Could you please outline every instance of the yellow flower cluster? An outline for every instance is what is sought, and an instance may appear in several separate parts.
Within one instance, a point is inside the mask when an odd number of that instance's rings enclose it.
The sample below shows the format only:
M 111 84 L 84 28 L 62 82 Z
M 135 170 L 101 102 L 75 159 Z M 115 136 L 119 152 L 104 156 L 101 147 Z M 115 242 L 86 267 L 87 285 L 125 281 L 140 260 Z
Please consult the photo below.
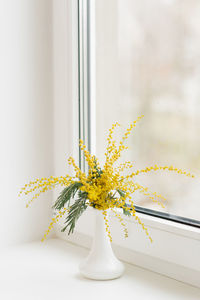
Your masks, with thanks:
M 64 215 L 68 210 L 69 209 L 65 208 L 63 210 L 58 212 L 58 214 L 54 217 L 52 219 L 51 223 L 50 223 L 48 228 L 43 237 L 41 240 L 43 242 L 47 237 L 49 233 L 53 227 L 54 224 L 58 222 L 59 218 L 62 218 Z
M 144 187 L 137 183 L 133 183 L 133 185 L 135 188 L 135 190 L 140 190 L 138 191 L 144 195 L 144 196 L 148 196 L 148 197 L 151 201 L 156 202 L 159 206 L 160 204 L 163 208 L 165 207 L 162 202 L 161 202 L 156 198 L 159 198 L 163 200 L 164 201 L 166 201 L 166 197 L 165 199 L 162 195 L 157 194 L 156 192 L 152 193 L 148 192 L 148 188 L 146 187 Z
M 116 210 L 112 209 L 111 209 L 114 214 L 118 219 L 124 230 L 124 235 L 127 239 L 128 235 L 128 230 L 126 226 L 122 217 L 121 218 L 121 214 L 116 212 Z
M 105 209 L 102 213 L 104 217 L 104 220 L 106 228 L 107 233 L 110 240 L 112 243 L 112 237 L 110 232 L 108 220 L 107 216 L 107 212 Z
M 125 177 L 128 178 L 132 178 L 132 177 L 140 174 L 141 173 L 146 173 L 153 170 L 155 171 L 160 170 L 166 170 L 173 171 L 179 174 L 183 174 L 189 177 L 195 178 L 193 177 L 196 177 L 192 174 L 182 170 L 174 167 L 172 166 L 159 166 L 155 165 L 155 166 L 146 167 L 145 169 L 137 170 L 137 171 L 130 174 Z
M 116 161 L 121 157 L 121 152 L 128 148 L 124 144 L 130 134 L 136 125 L 136 123 L 144 116 L 141 116 L 132 122 L 117 145 L 117 143 L 113 138 L 114 130 L 121 124 L 117 123 L 113 124 L 109 132 L 107 139 L 107 148 L 105 154 L 105 163 L 103 167 L 101 167 L 96 157 L 86 150 L 83 140 L 81 140 L 79 145 L 84 154 L 87 163 L 89 167 L 88 175 L 78 167 L 73 157 L 69 157 L 68 161 L 69 165 L 72 165 L 75 172 L 74 178 L 68 175 L 59 177 L 41 178 L 27 184 L 21 189 L 20 194 L 24 193 L 25 195 L 37 191 L 31 200 L 27 204 L 27 208 L 30 204 L 30 203 L 42 193 L 53 188 L 58 184 L 66 187 L 78 182 L 79 186 L 78 188 L 80 192 L 87 195 L 87 200 L 86 205 L 101 210 L 105 221 L 106 230 L 111 241 L 112 239 L 109 227 L 107 212 L 110 208 L 123 226 L 125 237 L 129 235 L 124 221 L 120 214 L 114 208 L 121 208 L 125 214 L 133 216 L 137 222 L 141 225 L 143 229 L 151 241 L 152 241 L 147 229 L 136 213 L 132 195 L 137 191 L 163 207 L 165 205 L 161 202 L 167 200 L 160 194 L 150 192 L 147 188 L 134 181 L 135 176 L 153 171 L 164 170 L 171 171 L 191 177 L 195 177 L 192 174 L 176 168 L 172 166 L 151 166 L 140 170 L 136 170 L 128 175 L 123 175 L 123 171 L 133 168 L 133 162 L 127 161 L 115 166 Z M 64 214 L 71 210 L 64 207 L 52 220 L 47 231 L 42 239 L 45 239 L 53 226 Z
M 37 189 L 37 191 L 31 199 L 27 202 L 26 207 L 28 208 L 32 201 L 37 198 L 43 193 L 56 187 L 58 184 L 62 186 L 66 186 L 73 182 L 73 178 L 68 175 L 64 176 L 66 177 L 61 176 L 59 177 L 55 177 L 51 176 L 48 178 L 39 178 L 34 181 L 30 181 L 29 183 L 24 185 L 21 189 L 18 196 L 20 196 L 24 193 L 26 195 L 27 195 L 36 191 Z

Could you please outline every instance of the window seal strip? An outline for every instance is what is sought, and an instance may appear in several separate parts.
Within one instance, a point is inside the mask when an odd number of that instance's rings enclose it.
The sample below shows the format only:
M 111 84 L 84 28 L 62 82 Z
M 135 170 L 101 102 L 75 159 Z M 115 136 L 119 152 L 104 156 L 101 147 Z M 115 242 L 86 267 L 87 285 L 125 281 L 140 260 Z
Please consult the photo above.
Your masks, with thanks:
M 197 220 L 184 217 L 175 215 L 168 213 L 158 211 L 146 208 L 140 207 L 142 206 L 137 206 L 135 205 L 136 212 L 147 215 L 170 221 L 177 222 L 175 223 L 180 223 L 186 225 L 198 228 L 200 228 L 200 221 Z

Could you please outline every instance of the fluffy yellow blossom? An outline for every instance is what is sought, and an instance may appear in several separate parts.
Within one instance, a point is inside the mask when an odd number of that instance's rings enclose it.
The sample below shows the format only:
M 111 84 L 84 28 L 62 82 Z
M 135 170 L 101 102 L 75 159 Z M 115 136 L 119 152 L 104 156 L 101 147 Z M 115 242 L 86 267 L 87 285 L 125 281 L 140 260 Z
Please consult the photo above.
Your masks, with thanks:
M 42 240 L 46 238 L 53 226 L 62 216 L 66 215 L 65 226 L 62 231 L 69 227 L 69 233 L 73 231 L 77 220 L 86 208 L 90 206 L 101 211 L 103 215 L 107 233 L 112 242 L 108 219 L 108 210 L 112 210 L 114 214 L 121 224 L 124 230 L 125 237 L 128 237 L 128 231 L 124 220 L 121 215 L 116 209 L 121 209 L 125 215 L 132 216 L 141 226 L 151 242 L 152 241 L 147 229 L 138 216 L 135 210 L 134 201 L 134 193 L 137 191 L 152 201 L 164 207 L 163 203 L 166 199 L 163 196 L 151 191 L 147 188 L 135 181 L 135 177 L 141 174 L 147 173 L 151 171 L 171 171 L 193 178 L 195 175 L 172 166 L 151 166 L 141 169 L 132 171 L 127 175 L 123 174 L 124 170 L 128 171 L 134 167 L 133 162 L 125 161 L 117 166 L 116 163 L 121 156 L 122 152 L 128 148 L 125 143 L 132 131 L 143 116 L 141 116 L 131 123 L 118 143 L 113 138 L 113 134 L 115 129 L 121 125 L 117 122 L 112 125 L 107 138 L 107 146 L 105 154 L 105 164 L 101 167 L 99 162 L 96 157 L 89 152 L 84 144 L 83 140 L 79 140 L 79 146 L 84 155 L 86 163 L 87 162 L 89 169 L 87 174 L 80 169 L 76 163 L 73 157 L 69 157 L 68 162 L 73 168 L 75 173 L 74 178 L 68 175 L 57 177 L 53 177 L 37 179 L 26 184 L 22 188 L 19 195 L 33 193 L 33 197 L 26 203 L 27 208 L 34 199 L 38 198 L 40 194 L 52 189 L 59 185 L 64 188 L 54 205 L 54 209 L 57 210 L 57 214 L 52 220 Z M 77 192 L 78 196 L 72 204 L 70 202 L 75 196 Z

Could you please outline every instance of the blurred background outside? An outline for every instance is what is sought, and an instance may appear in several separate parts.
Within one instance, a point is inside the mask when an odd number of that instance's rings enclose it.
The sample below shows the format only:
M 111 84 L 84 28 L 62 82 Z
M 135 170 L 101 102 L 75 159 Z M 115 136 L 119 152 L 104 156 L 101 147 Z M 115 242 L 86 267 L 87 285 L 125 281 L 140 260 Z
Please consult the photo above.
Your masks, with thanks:
M 134 195 L 135 204 L 145 207 L 193 219 L 200 220 L 200 169 L 200 52 L 200 2 L 196 0 L 110 0 L 97 1 L 96 14 L 96 65 L 97 87 L 97 153 L 103 163 L 105 148 L 105 135 L 112 124 L 117 121 L 125 127 L 139 116 L 144 114 L 144 118 L 140 121 L 127 143 L 129 150 L 125 152 L 123 158 L 134 162 L 134 169 L 139 169 L 156 164 L 161 165 L 171 165 L 194 173 L 198 179 L 194 179 L 166 171 L 159 171 L 137 176 L 137 182 L 149 187 L 151 191 L 160 193 L 167 198 L 164 209 L 138 193 Z M 118 128 L 116 138 L 120 137 L 121 132 Z

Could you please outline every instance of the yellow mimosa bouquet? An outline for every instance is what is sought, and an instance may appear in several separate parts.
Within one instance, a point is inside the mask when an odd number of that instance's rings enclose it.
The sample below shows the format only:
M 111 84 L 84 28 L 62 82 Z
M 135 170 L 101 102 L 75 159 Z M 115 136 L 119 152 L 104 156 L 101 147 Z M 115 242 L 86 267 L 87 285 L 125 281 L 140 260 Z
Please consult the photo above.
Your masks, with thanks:
M 71 176 L 67 175 L 59 177 L 54 177 L 37 179 L 27 184 L 21 189 L 20 194 L 25 194 L 34 193 L 32 198 L 26 205 L 28 208 L 32 201 L 38 197 L 42 193 L 59 185 L 64 188 L 55 202 L 53 206 L 56 212 L 55 218 L 53 217 L 48 229 L 42 240 L 45 239 L 53 226 L 60 218 L 65 217 L 65 224 L 62 231 L 68 230 L 68 234 L 73 233 L 76 222 L 82 214 L 89 206 L 101 211 L 104 217 L 107 233 L 111 241 L 112 239 L 109 227 L 107 212 L 109 208 L 119 220 L 124 229 L 125 237 L 129 235 L 121 214 L 115 209 L 119 207 L 124 215 L 133 216 L 142 227 L 149 238 L 152 241 L 147 229 L 138 216 L 135 210 L 133 196 L 134 192 L 138 191 L 153 201 L 163 206 L 164 197 L 155 193 L 151 193 L 147 188 L 142 186 L 136 181 L 136 177 L 140 174 L 152 171 L 165 170 L 173 171 L 191 177 L 195 176 L 172 166 L 150 166 L 143 169 L 131 171 L 128 175 L 123 175 L 125 170 L 133 168 L 133 163 L 126 161 L 115 166 L 116 163 L 121 156 L 122 152 L 126 149 L 125 142 L 138 122 L 143 116 L 131 123 L 125 132 L 120 142 L 117 144 L 113 137 L 113 133 L 116 127 L 121 125 L 117 123 L 112 125 L 107 138 L 107 146 L 105 154 L 105 164 L 101 166 L 96 156 L 91 154 L 86 147 L 81 139 L 79 145 L 84 154 L 88 167 L 88 173 L 83 172 L 77 165 L 73 157 L 69 157 L 68 163 L 73 166 L 75 172 L 75 176 Z

